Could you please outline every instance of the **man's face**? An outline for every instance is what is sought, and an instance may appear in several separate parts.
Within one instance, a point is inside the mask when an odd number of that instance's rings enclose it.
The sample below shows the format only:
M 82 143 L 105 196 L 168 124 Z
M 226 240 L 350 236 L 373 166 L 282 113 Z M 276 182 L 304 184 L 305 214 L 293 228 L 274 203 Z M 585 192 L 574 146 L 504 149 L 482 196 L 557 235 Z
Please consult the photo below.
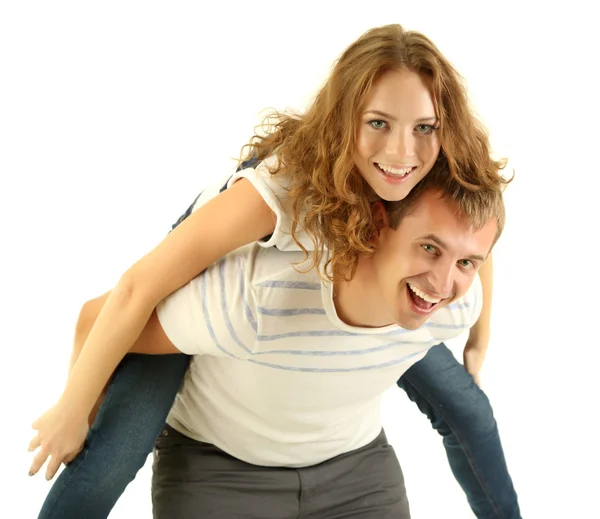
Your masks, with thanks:
M 376 251 L 372 257 L 375 277 L 385 310 L 390 314 L 385 316 L 386 322 L 395 323 L 406 329 L 415 329 L 421 326 L 439 309 L 466 294 L 477 272 L 487 256 L 496 237 L 497 225 L 496 220 L 491 220 L 478 230 L 474 230 L 466 217 L 458 215 L 455 203 L 440 197 L 440 193 L 434 190 L 428 190 L 420 197 L 411 213 L 405 216 L 395 230 L 386 225 L 380 230 Z

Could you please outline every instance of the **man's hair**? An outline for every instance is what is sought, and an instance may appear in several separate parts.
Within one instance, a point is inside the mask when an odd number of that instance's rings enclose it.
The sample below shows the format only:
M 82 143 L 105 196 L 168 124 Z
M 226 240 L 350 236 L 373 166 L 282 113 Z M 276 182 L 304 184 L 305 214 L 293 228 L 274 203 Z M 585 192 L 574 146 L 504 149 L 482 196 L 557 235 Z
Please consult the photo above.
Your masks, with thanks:
M 493 219 L 497 222 L 497 231 L 494 243 L 498 240 L 503 230 L 505 222 L 505 208 L 503 200 L 503 190 L 505 184 L 500 183 L 496 185 L 490 184 L 483 186 L 468 187 L 464 185 L 447 172 L 448 165 L 442 156 L 437 162 L 429 174 L 424 177 L 403 200 L 394 202 L 384 202 L 389 217 L 390 225 L 394 229 L 398 227 L 403 218 L 412 212 L 421 196 L 430 190 L 438 191 L 442 199 L 451 200 L 456 206 L 458 214 L 467 218 L 475 230 L 481 229 L 486 223 Z

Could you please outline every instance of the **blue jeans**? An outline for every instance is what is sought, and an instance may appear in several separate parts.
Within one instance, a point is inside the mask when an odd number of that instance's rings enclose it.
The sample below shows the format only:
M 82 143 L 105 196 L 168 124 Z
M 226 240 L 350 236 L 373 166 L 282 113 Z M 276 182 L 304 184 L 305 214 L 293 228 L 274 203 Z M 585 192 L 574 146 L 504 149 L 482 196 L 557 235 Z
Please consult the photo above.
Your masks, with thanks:
M 82 451 L 63 471 L 52 487 L 37 519 L 105 519 L 124 490 L 144 464 L 163 426 L 189 363 L 189 357 L 181 354 L 156 356 L 128 354 L 118 367 L 109 385 L 105 399 L 91 428 Z M 465 492 L 472 510 L 479 519 L 521 519 L 518 502 L 506 464 L 496 423 L 488 398 L 443 343 L 432 348 L 424 358 L 409 369 L 397 383 L 419 407 L 442 437 L 453 474 Z M 193 203 L 171 228 L 176 226 L 192 213 Z M 253 159 L 242 164 L 241 168 L 253 166 Z
M 496 421 L 488 398 L 446 346 L 442 343 L 433 347 L 422 361 L 416 362 L 396 383 L 430 420 L 433 427 L 441 435 L 451 469 L 457 481 L 464 491 L 473 512 L 480 519 L 521 519 L 516 492 L 508 471 Z

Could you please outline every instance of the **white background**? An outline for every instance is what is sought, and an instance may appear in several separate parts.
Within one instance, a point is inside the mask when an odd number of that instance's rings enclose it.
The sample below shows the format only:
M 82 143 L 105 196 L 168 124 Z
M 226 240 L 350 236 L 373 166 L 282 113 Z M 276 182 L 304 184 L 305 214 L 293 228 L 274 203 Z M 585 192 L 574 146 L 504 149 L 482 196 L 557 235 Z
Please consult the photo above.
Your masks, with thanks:
M 517 177 L 506 193 L 508 224 L 495 252 L 496 280 L 492 342 L 482 379 L 498 418 L 507 458 L 526 519 L 600 517 L 597 502 L 599 452 L 594 424 L 597 419 L 598 279 L 598 104 L 596 16 L 581 2 L 515 3 L 413 2 L 305 2 L 219 2 L 201 7 L 199 2 L 2 2 L 0 9 L 0 176 L 2 374 L 0 378 L 2 459 L 0 517 L 35 518 L 50 485 L 42 477 L 28 478 L 30 423 L 58 398 L 64 383 L 76 316 L 82 303 L 110 288 L 129 265 L 153 246 L 205 185 L 229 170 L 264 108 L 304 107 L 326 76 L 334 59 L 366 29 L 396 22 L 429 35 L 466 78 L 474 104 L 490 131 L 496 154 L 509 157 Z M 470 510 L 448 467 L 440 437 L 398 388 L 386 395 L 383 420 L 402 464 L 414 518 L 471 518 Z M 110 518 L 150 518 L 149 463 L 119 501 Z M 461 340 L 452 345 L 460 356 Z

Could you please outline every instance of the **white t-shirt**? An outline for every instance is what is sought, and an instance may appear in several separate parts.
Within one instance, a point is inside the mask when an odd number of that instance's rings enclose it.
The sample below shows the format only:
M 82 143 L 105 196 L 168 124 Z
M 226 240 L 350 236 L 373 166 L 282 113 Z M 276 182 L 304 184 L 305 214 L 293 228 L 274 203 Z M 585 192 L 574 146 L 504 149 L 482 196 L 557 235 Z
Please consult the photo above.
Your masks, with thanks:
M 363 446 L 373 440 L 381 430 L 380 397 L 410 366 L 422 358 L 431 346 L 458 335 L 475 324 L 481 309 L 481 286 L 478 277 L 464 298 L 436 312 L 426 325 L 415 331 L 404 330 L 395 325 L 379 328 L 360 328 L 347 325 L 338 318 L 332 298 L 332 284 L 322 281 L 317 272 L 299 273 L 292 264 L 303 259 L 303 253 L 252 244 L 234 251 L 163 301 L 158 308 L 158 316 L 166 334 L 177 348 L 194 357 L 167 421 L 174 428 L 191 438 L 213 444 L 236 458 L 256 465 L 299 467 L 313 465 Z M 261 171 L 259 165 L 256 170 L 239 172 L 237 176 L 249 178 L 278 216 L 277 230 L 265 245 L 280 245 L 276 238 L 288 239 L 284 225 L 290 219 L 279 218 L 282 209 L 281 180 Z

